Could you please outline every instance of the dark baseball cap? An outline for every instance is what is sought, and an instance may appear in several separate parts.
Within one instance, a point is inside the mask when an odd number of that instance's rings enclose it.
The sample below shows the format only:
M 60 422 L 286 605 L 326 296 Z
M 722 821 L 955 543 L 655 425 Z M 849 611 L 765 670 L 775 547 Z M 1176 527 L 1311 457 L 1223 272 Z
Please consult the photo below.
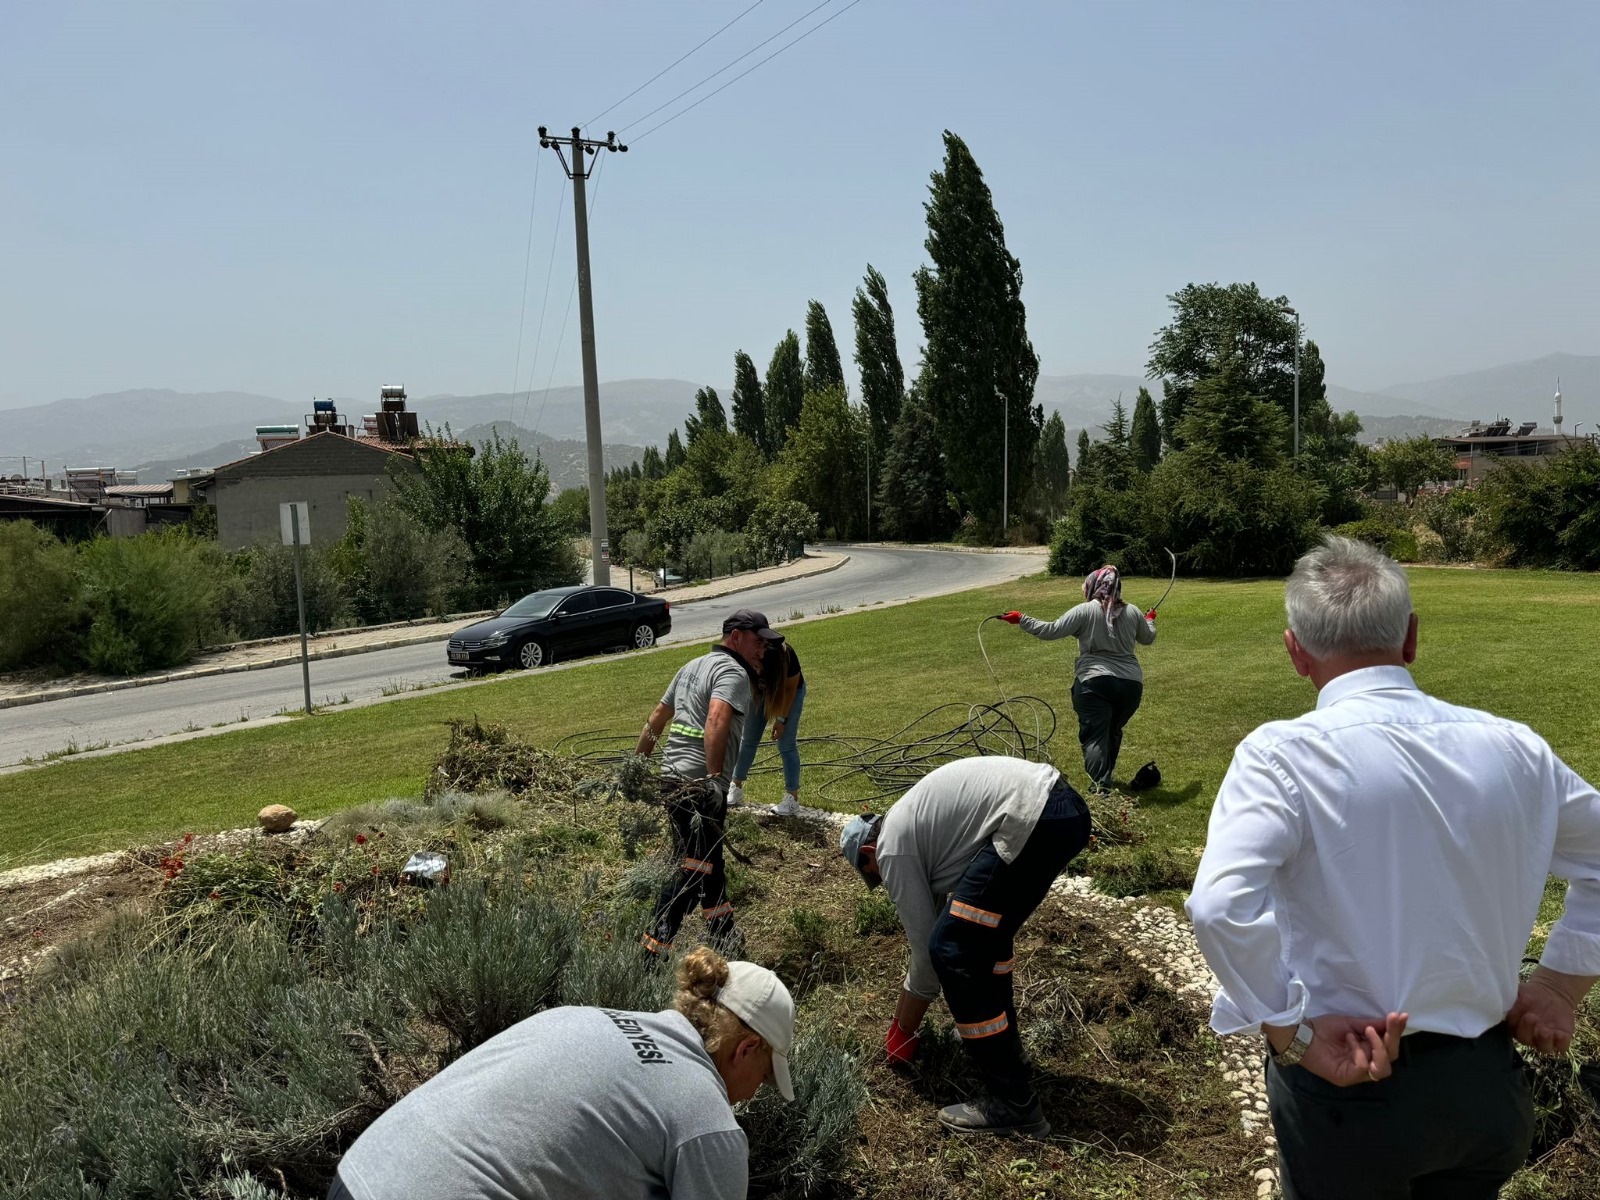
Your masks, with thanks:
M 765 614 L 755 610 L 741 609 L 736 611 L 724 620 L 722 628 L 724 634 L 739 630 L 748 630 L 769 641 L 783 641 L 783 636 L 770 628 Z

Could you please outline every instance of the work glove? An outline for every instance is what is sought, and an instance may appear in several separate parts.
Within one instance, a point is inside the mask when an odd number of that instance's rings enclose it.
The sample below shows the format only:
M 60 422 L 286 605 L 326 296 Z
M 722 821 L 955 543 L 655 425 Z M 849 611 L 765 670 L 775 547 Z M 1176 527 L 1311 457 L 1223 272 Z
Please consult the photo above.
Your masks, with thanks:
M 920 1044 L 920 1036 L 916 1033 L 907 1033 L 902 1027 L 897 1019 L 892 1018 L 887 1035 L 885 1048 L 887 1057 L 892 1065 L 909 1066 L 915 1058 Z
M 1153 608 L 1143 615 L 1147 621 L 1153 624 L 1156 620 L 1157 614 L 1156 610 Z
M 1023 615 L 1020 611 L 1013 610 L 1002 614 L 1000 619 L 1014 625 L 1018 625 Z

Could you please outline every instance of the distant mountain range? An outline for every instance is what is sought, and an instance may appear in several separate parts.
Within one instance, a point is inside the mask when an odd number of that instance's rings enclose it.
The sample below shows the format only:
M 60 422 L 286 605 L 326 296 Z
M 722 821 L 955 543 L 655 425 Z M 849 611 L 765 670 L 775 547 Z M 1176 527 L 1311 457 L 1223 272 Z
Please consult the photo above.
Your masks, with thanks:
M 239 392 L 190 394 L 147 388 L 0 412 L 0 466 L 8 475 L 21 469 L 17 455 L 45 461 L 52 471 L 68 465 L 137 468 L 143 481 L 158 481 L 185 467 L 213 468 L 255 450 L 255 425 L 302 423 L 308 404 Z M 1364 440 L 1418 432 L 1445 433 L 1473 419 L 1535 420 L 1548 429 L 1557 377 L 1565 395 L 1565 429 L 1596 431 L 1600 418 L 1600 356 L 1553 354 L 1535 360 L 1366 392 L 1329 385 L 1329 401 L 1340 411 L 1354 410 L 1363 417 Z M 515 433 L 522 445 L 538 448 L 561 485 L 582 481 L 584 424 L 581 387 L 562 387 L 543 392 L 427 396 L 410 402 L 423 424 L 476 442 L 493 426 Z M 634 379 L 601 384 L 602 430 L 608 467 L 635 460 L 646 445 L 661 445 L 692 409 L 697 384 L 679 379 Z M 1082 427 L 1098 437 L 1119 394 L 1130 412 L 1141 384 L 1160 397 L 1160 383 L 1132 376 L 1083 374 L 1039 377 L 1035 398 L 1048 411 L 1059 411 L 1073 438 Z M 361 400 L 339 398 L 340 413 L 352 424 L 376 408 L 376 396 Z M 725 382 L 717 386 L 726 406 L 729 392 Z

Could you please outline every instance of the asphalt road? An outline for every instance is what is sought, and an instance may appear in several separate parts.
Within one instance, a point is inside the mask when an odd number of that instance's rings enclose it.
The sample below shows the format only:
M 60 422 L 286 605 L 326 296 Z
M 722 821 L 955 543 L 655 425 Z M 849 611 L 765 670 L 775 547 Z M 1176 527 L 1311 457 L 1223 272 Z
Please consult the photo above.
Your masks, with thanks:
M 73 746 L 80 750 L 134 743 L 171 734 L 266 717 L 304 705 L 299 665 L 180 681 L 0 710 L 0 766 L 41 758 Z M 1043 559 L 1030 555 L 851 546 L 849 562 L 836 571 L 804 579 L 782 582 L 721 598 L 673 605 L 673 632 L 663 643 L 704 640 L 720 632 L 723 617 L 742 606 L 762 610 L 779 626 L 799 611 L 808 617 L 836 607 L 843 610 L 982 587 L 1040 570 Z M 444 640 L 310 663 L 313 703 L 323 705 L 374 700 L 388 693 L 402 696 L 411 686 L 463 678 L 445 662 Z

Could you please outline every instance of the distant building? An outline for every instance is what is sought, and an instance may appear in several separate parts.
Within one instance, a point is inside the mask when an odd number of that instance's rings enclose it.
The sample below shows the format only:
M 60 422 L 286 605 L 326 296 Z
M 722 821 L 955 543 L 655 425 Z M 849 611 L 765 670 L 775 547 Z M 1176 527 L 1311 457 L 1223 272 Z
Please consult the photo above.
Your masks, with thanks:
M 342 537 L 347 526 L 348 499 L 354 497 L 377 503 L 395 491 L 391 468 L 416 474 L 419 470 L 412 455 L 418 436 L 417 415 L 407 411 L 404 386 L 384 385 L 380 392 L 380 411 L 363 417 L 361 430 L 342 422 L 332 400 L 313 400 L 313 411 L 305 417 L 305 437 L 295 425 L 256 427 L 260 451 L 207 472 L 191 472 L 172 481 L 179 498 L 192 504 L 211 504 L 215 507 L 219 543 L 230 550 L 281 537 L 280 504 L 301 501 L 310 503 L 310 545 L 328 545 Z
M 216 507 L 218 540 L 225 549 L 241 549 L 262 540 L 280 539 L 280 503 L 305 501 L 310 505 L 311 545 L 327 545 L 341 538 L 347 526 L 347 501 L 352 495 L 374 503 L 391 495 L 395 486 L 389 473 L 391 465 L 399 462 L 401 470 L 419 471 L 406 446 L 370 439 L 360 439 L 330 430 L 290 441 L 214 469 L 203 489 L 206 499 Z M 192 494 L 200 481 L 191 476 L 187 482 Z
M 1524 422 L 1514 430 L 1509 419 L 1500 418 L 1487 424 L 1476 421 L 1458 434 L 1432 439 L 1454 456 L 1458 484 L 1475 485 L 1501 461 L 1508 459 L 1539 459 L 1554 456 L 1574 440 L 1570 435 L 1537 433 L 1537 422 Z

